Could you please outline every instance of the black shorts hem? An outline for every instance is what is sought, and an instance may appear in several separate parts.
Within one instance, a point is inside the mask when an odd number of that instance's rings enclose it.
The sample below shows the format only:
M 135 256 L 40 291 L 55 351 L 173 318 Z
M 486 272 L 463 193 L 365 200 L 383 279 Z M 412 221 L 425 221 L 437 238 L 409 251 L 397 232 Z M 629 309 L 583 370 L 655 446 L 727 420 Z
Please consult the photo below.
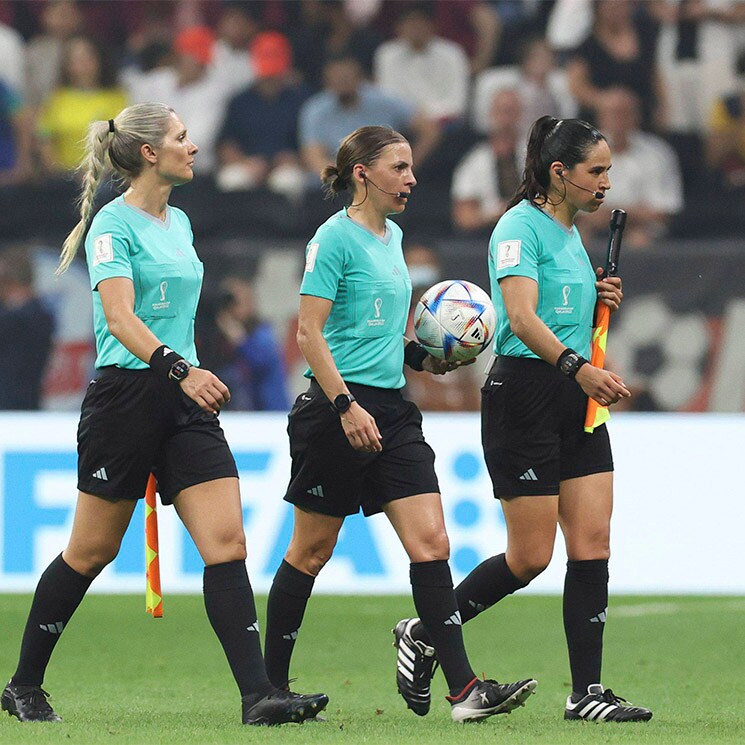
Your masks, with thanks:
M 359 509 L 356 505 L 354 511 L 350 511 L 344 512 L 325 507 L 325 505 L 319 505 L 318 501 L 299 495 L 298 496 L 287 493 L 283 499 L 294 506 L 312 512 L 324 515 L 331 517 L 342 518 L 342 519 L 357 513 Z
M 614 472 L 614 465 L 612 462 L 603 464 L 588 466 L 582 469 L 570 472 L 569 474 L 562 474 L 561 481 L 572 479 L 595 474 L 597 473 Z

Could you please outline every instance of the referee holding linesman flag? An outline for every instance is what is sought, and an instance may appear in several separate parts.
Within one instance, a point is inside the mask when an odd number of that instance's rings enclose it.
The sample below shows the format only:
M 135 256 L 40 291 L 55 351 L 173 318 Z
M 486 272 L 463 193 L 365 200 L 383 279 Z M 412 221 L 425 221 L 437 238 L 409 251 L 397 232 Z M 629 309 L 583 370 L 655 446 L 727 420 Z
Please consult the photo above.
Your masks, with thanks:
M 414 369 L 442 375 L 458 366 L 430 357 L 421 346 L 404 337 L 412 287 L 402 253 L 402 230 L 386 217 L 403 212 L 415 183 L 411 146 L 400 133 L 380 125 L 357 128 L 341 142 L 334 166 L 328 165 L 321 175 L 328 194 L 351 193 L 352 203 L 326 220 L 308 245 L 300 299 L 298 343 L 309 365 L 310 387 L 298 397 L 289 416 L 291 479 L 285 499 L 294 505 L 294 532 L 283 561 L 276 574 L 268 599 L 266 639 L 267 674 L 277 687 L 287 685 L 291 656 L 316 576 L 330 558 L 345 517 L 361 510 L 367 516 L 384 511 L 409 555 L 413 601 L 431 637 L 450 690 L 451 717 L 457 722 L 477 720 L 520 707 L 537 685 L 532 679 L 509 684 L 477 679 L 466 655 L 448 560 L 449 549 L 432 450 L 423 438 L 421 415 L 415 404 L 402 398 L 404 362 Z M 397 683 L 410 708 L 421 715 L 430 708 L 429 678 L 424 692 L 413 698 L 405 693 L 413 682 L 406 658 Z
M 500 499 L 507 526 L 507 552 L 488 559 L 474 569 L 455 590 L 463 623 L 527 584 L 549 566 L 558 524 L 564 535 L 568 556 L 563 611 L 573 688 L 566 702 L 565 719 L 626 722 L 650 720 L 652 711 L 632 705 L 601 685 L 602 639 L 608 607 L 608 560 L 613 488 L 613 462 L 606 424 L 587 435 L 584 425 L 588 396 L 605 406 L 631 395 L 619 376 L 588 363 L 596 299 L 617 311 L 622 298 L 621 280 L 593 270 L 574 222 L 577 213 L 598 211 L 610 183 L 611 152 L 604 136 L 590 124 L 578 119 L 558 120 L 544 115 L 534 123 L 529 136 L 523 182 L 493 232 L 488 250 L 491 286 L 498 319 L 494 350 L 497 355 L 482 390 L 482 442 L 495 496 Z M 427 686 L 433 670 L 434 651 L 424 625 L 415 622 L 405 640 L 415 660 L 417 679 Z
M 329 701 L 325 695 L 302 696 L 273 686 L 267 677 L 261 650 L 254 598 L 245 567 L 246 550 L 236 465 L 217 418 L 220 408 L 231 399 L 227 387 L 209 371 L 199 368 L 194 341 L 194 322 L 204 270 L 194 250 L 192 229 L 185 213 L 167 204 L 173 187 L 192 181 L 196 148 L 177 114 L 164 104 L 146 103 L 125 108 L 114 120 L 93 122 L 88 129 L 79 222 L 64 243 L 58 273 L 68 269 L 86 232 L 85 246 L 93 294 L 98 377 L 90 383 L 84 399 L 78 431 L 78 498 L 72 533 L 67 547 L 43 573 L 36 590 L 23 637 L 19 665 L 2 694 L 2 708 L 22 721 L 61 721 L 48 702 L 41 684 L 55 645 L 94 578 L 115 558 L 139 497 L 143 497 L 150 472 L 154 472 L 163 504 L 173 504 L 204 560 L 204 600 L 209 620 L 221 643 L 241 693 L 243 724 L 279 724 L 314 717 Z M 126 192 L 102 208 L 90 223 L 96 190 L 109 169 L 130 183 Z

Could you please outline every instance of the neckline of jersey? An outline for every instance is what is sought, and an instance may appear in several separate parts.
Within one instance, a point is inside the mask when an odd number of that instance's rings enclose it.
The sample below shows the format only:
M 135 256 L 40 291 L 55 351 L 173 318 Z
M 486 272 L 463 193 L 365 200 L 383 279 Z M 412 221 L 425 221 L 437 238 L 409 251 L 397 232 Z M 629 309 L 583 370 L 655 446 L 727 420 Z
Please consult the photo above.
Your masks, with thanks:
M 533 205 L 535 208 L 549 219 L 561 230 L 568 235 L 572 235 L 575 230 L 574 223 L 570 229 L 560 221 L 554 216 L 549 213 L 544 209 L 535 205 Z
M 347 207 L 343 208 L 344 217 L 357 227 L 362 230 L 382 244 L 388 246 L 390 243 L 392 236 L 392 231 L 386 220 L 385 235 L 381 237 L 368 228 L 362 225 L 349 216 L 347 212 Z
M 117 201 L 120 201 L 123 206 L 162 228 L 165 230 L 169 229 L 171 221 L 171 209 L 170 205 L 166 204 L 166 216 L 165 220 L 161 220 L 153 215 L 142 209 L 133 205 L 128 204 L 124 199 L 124 195 L 121 195 Z

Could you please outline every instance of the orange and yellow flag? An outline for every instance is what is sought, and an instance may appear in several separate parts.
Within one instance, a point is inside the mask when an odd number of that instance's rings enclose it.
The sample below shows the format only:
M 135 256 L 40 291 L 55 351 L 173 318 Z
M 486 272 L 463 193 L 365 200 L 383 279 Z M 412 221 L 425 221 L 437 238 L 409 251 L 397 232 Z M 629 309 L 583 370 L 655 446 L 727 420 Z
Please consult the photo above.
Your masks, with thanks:
M 592 340 L 591 357 L 590 363 L 595 367 L 604 368 L 606 348 L 610 316 L 610 307 L 599 301 L 596 306 L 594 327 Z M 603 406 L 593 399 L 588 398 L 584 429 L 588 433 L 593 433 L 595 429 L 610 419 L 610 414 L 607 406 Z
M 150 474 L 147 485 L 145 497 L 145 542 L 146 564 L 146 611 L 156 618 L 163 617 L 163 607 L 160 576 L 158 538 L 157 508 L 156 497 L 156 481 L 154 475 Z

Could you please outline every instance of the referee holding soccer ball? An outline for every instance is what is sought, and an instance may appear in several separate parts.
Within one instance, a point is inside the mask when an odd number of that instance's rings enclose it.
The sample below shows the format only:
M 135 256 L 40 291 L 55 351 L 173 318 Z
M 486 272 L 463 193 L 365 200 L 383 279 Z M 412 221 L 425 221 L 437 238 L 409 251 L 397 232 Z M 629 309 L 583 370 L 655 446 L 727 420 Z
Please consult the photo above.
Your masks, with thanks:
M 562 528 L 568 553 L 563 612 L 573 689 L 566 703 L 564 719 L 624 722 L 649 721 L 653 712 L 630 704 L 601 685 L 602 641 L 608 606 L 608 571 L 610 522 L 613 494 L 613 464 L 607 428 L 604 424 L 588 435 L 583 429 L 588 396 L 607 406 L 631 394 L 617 375 L 589 364 L 594 307 L 598 299 L 615 312 L 622 300 L 621 279 L 597 277 L 574 223 L 577 212 L 597 212 L 610 185 L 611 152 L 604 136 L 588 123 L 577 119 L 559 120 L 546 116 L 535 121 L 529 137 L 523 183 L 494 230 L 489 246 L 489 266 L 493 297 L 499 320 L 495 338 L 496 358 L 482 390 L 482 441 L 495 496 L 500 499 L 508 531 L 507 553 L 491 557 L 474 569 L 455 590 L 463 623 L 529 583 L 547 567 L 552 556 L 557 524 Z M 423 644 L 430 642 L 421 626 L 416 626 L 411 634 Z
M 309 365 L 310 388 L 298 397 L 290 413 L 288 428 L 292 461 L 291 479 L 285 499 L 294 505 L 294 531 L 284 559 L 277 572 L 268 599 L 266 639 L 267 672 L 278 688 L 288 683 L 290 660 L 315 578 L 331 556 L 345 517 L 362 510 L 366 516 L 384 512 L 396 531 L 408 555 L 414 603 L 428 631 L 450 689 L 451 716 L 455 721 L 478 720 L 519 707 L 537 685 L 532 679 L 509 684 L 477 679 L 466 655 L 449 566 L 449 549 L 432 450 L 423 437 L 418 407 L 402 398 L 403 365 L 441 375 L 456 366 L 434 358 L 403 337 L 412 289 L 403 256 L 401 229 L 386 217 L 403 212 L 415 183 L 411 147 L 401 134 L 381 126 L 359 128 L 342 140 L 334 166 L 327 166 L 321 176 L 329 194 L 351 192 L 352 203 L 324 222 L 308 245 L 300 300 L 298 343 Z M 398 686 L 409 707 L 422 716 L 430 709 L 429 678 L 424 691 L 412 690 L 415 676 L 406 628 L 395 629 L 399 664 Z
M 141 104 L 125 108 L 114 120 L 93 122 L 89 127 L 83 173 L 80 221 L 65 242 L 58 272 L 66 271 L 84 238 L 93 295 L 98 376 L 91 383 L 84 398 L 78 433 L 78 498 L 71 538 L 65 550 L 44 571 L 37 587 L 24 633 L 18 667 L 2 694 L 2 709 L 22 721 L 60 722 L 41 686 L 53 649 L 94 578 L 115 558 L 138 499 L 143 496 L 151 470 L 156 476 L 162 503 L 173 505 L 204 559 L 204 600 L 209 620 L 222 645 L 242 697 L 243 724 L 278 724 L 311 718 L 328 703 L 325 695 L 302 696 L 270 684 L 263 662 L 254 600 L 245 565 L 246 551 L 236 465 L 216 416 L 230 397 L 227 387 L 212 373 L 199 367 L 194 342 L 194 320 L 201 290 L 203 268 L 195 253 L 190 222 L 183 212 L 167 204 L 173 187 L 191 181 L 196 150 L 176 112 L 162 104 Z M 102 208 L 90 223 L 95 193 L 109 166 L 130 184 L 126 192 Z

